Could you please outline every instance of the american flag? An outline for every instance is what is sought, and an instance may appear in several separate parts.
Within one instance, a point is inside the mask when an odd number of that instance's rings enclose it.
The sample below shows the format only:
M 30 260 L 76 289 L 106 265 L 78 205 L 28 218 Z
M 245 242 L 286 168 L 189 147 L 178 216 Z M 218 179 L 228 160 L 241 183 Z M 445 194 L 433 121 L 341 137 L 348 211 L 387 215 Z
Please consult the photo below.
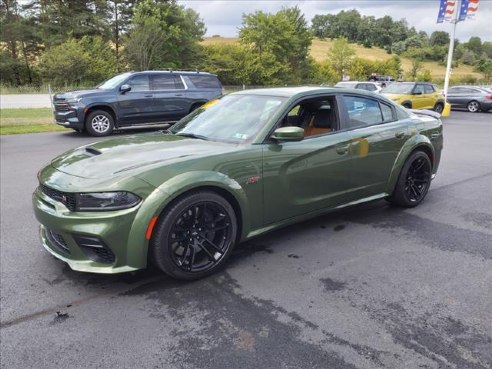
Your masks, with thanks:
M 441 23 L 445 21 L 449 21 L 453 19 L 453 15 L 455 11 L 457 4 L 458 0 L 440 0 L 440 4 L 438 16 L 437 21 L 437 23 Z M 477 1 L 478 3 L 478 0 L 467 0 L 470 1 Z
M 462 2 L 459 15 L 459 20 L 462 21 L 474 18 L 476 12 L 478 8 L 478 6 L 479 0 L 462 0 Z

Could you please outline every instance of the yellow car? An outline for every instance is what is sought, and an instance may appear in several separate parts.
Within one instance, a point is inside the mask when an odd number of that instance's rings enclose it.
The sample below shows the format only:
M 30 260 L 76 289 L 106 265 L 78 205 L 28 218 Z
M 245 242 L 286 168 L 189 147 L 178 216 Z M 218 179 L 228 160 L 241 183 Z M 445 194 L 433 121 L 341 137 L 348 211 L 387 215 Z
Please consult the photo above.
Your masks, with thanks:
M 397 83 L 393 83 L 383 89 L 381 93 L 388 98 L 396 102 L 409 109 L 428 109 L 433 110 L 439 113 L 443 112 L 445 105 L 444 97 L 440 91 L 439 93 L 437 86 L 430 83 L 420 82 L 401 82 Z

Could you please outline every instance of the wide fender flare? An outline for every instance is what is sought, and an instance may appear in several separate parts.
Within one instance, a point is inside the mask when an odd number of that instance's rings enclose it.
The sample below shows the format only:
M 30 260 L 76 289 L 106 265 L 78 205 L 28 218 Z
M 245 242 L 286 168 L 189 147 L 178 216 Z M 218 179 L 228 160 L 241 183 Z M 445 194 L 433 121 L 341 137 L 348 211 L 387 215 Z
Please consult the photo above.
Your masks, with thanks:
M 388 181 L 386 186 L 385 193 L 391 194 L 395 187 L 402 168 L 405 162 L 410 155 L 413 151 L 420 147 L 427 149 L 432 152 L 432 156 L 431 160 L 432 162 L 434 157 L 435 153 L 434 148 L 430 140 L 426 135 L 416 134 L 409 139 L 405 143 L 401 149 L 395 161 Z
M 244 190 L 235 180 L 222 173 L 210 171 L 191 171 L 173 177 L 163 183 L 152 192 L 145 200 L 140 207 L 134 220 L 128 242 L 128 248 L 127 260 L 134 260 L 131 266 L 140 267 L 145 267 L 147 263 L 147 257 L 149 242 L 146 238 L 146 234 L 150 223 L 155 216 L 160 216 L 166 207 L 174 200 L 185 193 L 196 189 L 207 188 L 217 188 L 226 192 L 234 198 L 239 206 L 241 226 L 241 239 L 249 232 L 250 216 L 248 199 Z

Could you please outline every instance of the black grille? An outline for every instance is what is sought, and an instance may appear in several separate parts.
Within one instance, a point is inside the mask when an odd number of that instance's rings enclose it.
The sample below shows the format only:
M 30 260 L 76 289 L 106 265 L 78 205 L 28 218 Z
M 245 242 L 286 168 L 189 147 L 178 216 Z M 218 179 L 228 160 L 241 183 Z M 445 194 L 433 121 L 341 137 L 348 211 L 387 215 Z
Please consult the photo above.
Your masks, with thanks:
M 96 237 L 83 236 L 79 235 L 74 235 L 74 239 L 88 258 L 94 261 L 109 264 L 115 262 L 115 256 L 113 252 L 106 246 L 102 240 Z
M 67 256 L 70 255 L 70 250 L 67 245 L 63 237 L 59 234 L 47 228 L 46 231 L 46 236 L 52 247 L 54 249 L 58 252 L 62 254 Z
M 54 106 L 56 111 L 66 111 L 70 110 L 70 105 L 68 103 L 61 101 L 54 101 Z
M 75 194 L 71 193 L 68 193 L 56 190 L 48 187 L 44 185 L 40 185 L 40 188 L 43 193 L 49 197 L 64 204 L 69 210 L 74 211 L 75 211 L 76 205 L 76 201 Z

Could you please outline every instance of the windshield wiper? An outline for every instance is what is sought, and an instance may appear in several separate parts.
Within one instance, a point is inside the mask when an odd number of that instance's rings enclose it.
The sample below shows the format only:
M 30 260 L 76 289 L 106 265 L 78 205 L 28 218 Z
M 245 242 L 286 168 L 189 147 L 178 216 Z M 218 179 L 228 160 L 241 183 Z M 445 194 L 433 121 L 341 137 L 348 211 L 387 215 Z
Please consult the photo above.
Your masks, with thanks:
M 209 138 L 205 136 L 192 133 L 176 133 L 175 135 L 186 137 L 200 139 L 205 140 L 209 140 Z

